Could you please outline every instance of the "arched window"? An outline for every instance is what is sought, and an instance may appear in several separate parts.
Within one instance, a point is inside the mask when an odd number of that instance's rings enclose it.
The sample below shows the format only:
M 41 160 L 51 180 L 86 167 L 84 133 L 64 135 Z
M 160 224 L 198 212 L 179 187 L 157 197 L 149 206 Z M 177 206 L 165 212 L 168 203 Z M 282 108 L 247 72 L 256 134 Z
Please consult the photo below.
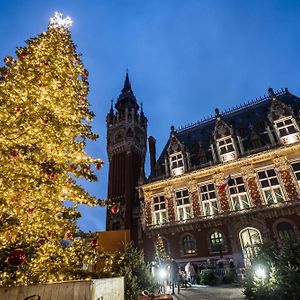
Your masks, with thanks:
M 281 241 L 282 240 L 289 240 L 296 241 L 296 236 L 293 228 L 291 224 L 287 222 L 281 222 L 277 224 L 276 228 L 278 235 Z
M 194 238 L 191 235 L 187 235 L 183 237 L 182 241 L 182 245 L 183 253 L 184 255 L 195 254 L 196 252 L 196 246 Z
M 257 246 L 262 243 L 262 239 L 259 230 L 255 229 L 255 228 L 248 227 L 240 231 L 240 240 L 243 253 L 244 257 L 247 258 L 252 258 L 256 252 Z
M 215 231 L 217 232 L 212 233 L 210 237 L 212 249 L 212 251 L 224 251 L 224 241 L 223 236 L 221 232 Z

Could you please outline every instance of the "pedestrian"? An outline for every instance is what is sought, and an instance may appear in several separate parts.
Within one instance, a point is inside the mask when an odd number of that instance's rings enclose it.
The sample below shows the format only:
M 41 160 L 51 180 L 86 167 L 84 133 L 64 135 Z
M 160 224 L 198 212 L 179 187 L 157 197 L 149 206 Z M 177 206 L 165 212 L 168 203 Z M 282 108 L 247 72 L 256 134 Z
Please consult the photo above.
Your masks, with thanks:
M 186 266 L 185 265 L 185 270 L 187 277 L 188 281 L 193 285 L 195 284 L 195 280 L 196 274 L 195 270 L 192 264 L 190 263 L 192 262 L 188 262 Z
M 175 293 L 175 285 L 177 286 L 178 290 L 178 294 L 180 293 L 179 276 L 178 278 L 179 272 L 179 270 L 177 262 L 173 259 L 172 258 L 170 265 L 170 282 L 173 296 Z

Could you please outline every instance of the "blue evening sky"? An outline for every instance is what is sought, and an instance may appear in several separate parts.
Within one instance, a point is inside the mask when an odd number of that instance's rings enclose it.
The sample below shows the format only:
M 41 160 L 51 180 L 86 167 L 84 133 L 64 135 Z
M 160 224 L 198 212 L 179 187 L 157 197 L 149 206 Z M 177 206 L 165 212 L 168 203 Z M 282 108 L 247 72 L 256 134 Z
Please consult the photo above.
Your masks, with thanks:
M 108 166 L 106 150 L 106 129 L 105 118 L 110 106 L 110 101 L 117 98 L 123 85 L 126 69 L 128 68 L 132 86 L 138 101 L 143 103 L 145 115 L 148 119 L 148 135 L 153 135 L 157 140 L 157 155 L 159 155 L 169 136 L 171 124 L 177 128 L 213 114 L 216 107 L 224 110 L 265 94 L 270 86 L 276 89 L 287 87 L 293 93 L 300 96 L 300 2 L 289 0 L 254 0 L 250 1 L 210 0 L 135 0 L 86 0 L 34 1 L 0 0 L 0 35 L 1 39 L 0 54 L 1 59 L 8 55 L 14 55 L 16 46 L 24 46 L 24 41 L 46 30 L 49 18 L 57 11 L 73 18 L 72 37 L 90 74 L 89 78 L 90 88 L 89 100 L 96 115 L 93 125 L 94 130 L 101 135 L 98 141 L 88 145 L 87 151 L 90 155 L 104 159 L 105 167 L 97 173 L 99 180 L 95 183 L 81 183 L 91 194 L 104 199 L 107 194 L 107 180 Z M 78 225 L 85 231 L 105 230 L 105 208 L 80 207 L 83 216 Z M 149 158 L 146 169 L 149 175 Z

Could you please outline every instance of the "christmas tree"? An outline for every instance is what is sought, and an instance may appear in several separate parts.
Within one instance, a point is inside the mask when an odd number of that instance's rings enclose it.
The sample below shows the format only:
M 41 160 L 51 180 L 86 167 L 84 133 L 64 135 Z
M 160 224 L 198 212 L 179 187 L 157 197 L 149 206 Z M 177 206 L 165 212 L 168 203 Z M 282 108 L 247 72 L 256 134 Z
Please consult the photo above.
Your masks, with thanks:
M 76 53 L 76 48 L 71 39 L 69 28 L 71 22 L 70 18 L 63 19 L 61 14 L 57 13 L 51 18 L 47 31 L 27 41 L 25 47 L 17 48 L 16 58 L 8 57 L 4 58 L 5 66 L 0 69 L 0 142 L 1 146 L 0 161 L 0 261 L 0 285 L 20 285 L 82 278 L 88 275 L 83 269 L 88 263 L 93 263 L 99 254 L 96 239 L 83 239 L 76 225 L 76 219 L 80 216 L 77 210 L 77 204 L 104 205 L 104 203 L 91 196 L 75 182 L 77 177 L 93 181 L 97 179 L 93 172 L 93 168 L 100 169 L 103 160 L 90 158 L 85 152 L 86 139 L 95 140 L 98 136 L 92 132 L 90 123 L 93 117 L 87 98 L 89 88 L 87 80 L 88 73 L 81 60 L 81 55 Z M 67 199 L 72 204 L 67 207 L 63 204 Z
M 158 234 L 156 242 L 156 258 L 159 262 L 159 263 L 163 262 L 167 262 L 171 259 L 170 258 L 166 250 L 164 243 L 163 238 Z

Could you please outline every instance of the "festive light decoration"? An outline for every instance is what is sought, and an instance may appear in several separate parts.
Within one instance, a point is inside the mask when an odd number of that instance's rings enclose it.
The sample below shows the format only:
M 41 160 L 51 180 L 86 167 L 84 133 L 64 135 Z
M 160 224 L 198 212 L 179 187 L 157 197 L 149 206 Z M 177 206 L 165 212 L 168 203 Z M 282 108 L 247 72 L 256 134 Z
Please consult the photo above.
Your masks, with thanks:
M 0 175 L 0 263 L 1 267 L 0 282 L 1 286 L 37 284 L 37 283 L 86 278 L 89 274 L 84 273 L 80 266 L 94 263 L 101 253 L 98 247 L 90 247 L 84 234 L 77 229 L 76 220 L 80 215 L 77 211 L 78 204 L 99 205 L 106 205 L 105 200 L 98 200 L 87 193 L 73 178 L 76 177 L 93 181 L 97 179 L 92 170 L 95 166 L 102 165 L 102 160 L 93 158 L 84 153 L 87 139 L 95 140 L 98 136 L 93 133 L 89 122 L 93 119 L 94 114 L 89 110 L 87 73 L 73 43 L 68 29 L 71 24 L 70 18 L 63 19 L 61 14 L 57 13 L 51 20 L 47 31 L 27 41 L 25 47 L 16 48 L 17 58 L 5 57 L 5 66 L 0 68 Z M 74 204 L 67 209 L 64 205 L 65 199 Z
M 68 28 L 72 26 L 72 19 L 70 17 L 62 18 L 62 13 L 56 12 L 55 11 L 54 17 L 50 18 L 50 21 L 49 26 L 54 27 L 54 28 L 61 27 Z

